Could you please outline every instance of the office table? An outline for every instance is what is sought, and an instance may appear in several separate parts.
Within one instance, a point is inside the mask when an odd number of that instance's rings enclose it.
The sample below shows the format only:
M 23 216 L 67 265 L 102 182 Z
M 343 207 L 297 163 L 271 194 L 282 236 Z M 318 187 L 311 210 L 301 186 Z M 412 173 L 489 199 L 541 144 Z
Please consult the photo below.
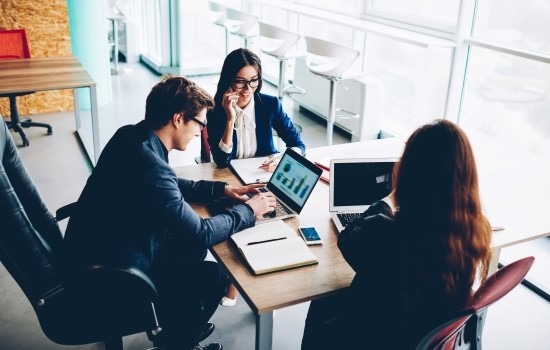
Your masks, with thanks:
M 0 94 L 32 92 L 52 90 L 73 89 L 75 100 L 74 106 L 75 110 L 76 130 L 79 131 L 81 127 L 81 119 L 78 101 L 78 92 L 74 89 L 83 88 L 88 88 L 90 93 L 92 132 L 93 155 L 89 155 L 94 165 L 100 155 L 96 84 L 81 64 L 76 57 L 68 56 L 70 57 L 58 57 L 36 58 L 9 60 L 4 60 L 0 61 Z
M 211 251 L 215 258 L 227 271 L 245 300 L 256 316 L 256 350 L 272 349 L 273 312 L 278 309 L 331 295 L 347 287 L 354 276 L 354 272 L 345 261 L 337 247 L 336 231 L 328 212 L 329 186 L 321 180 L 314 189 L 301 215 L 284 221 L 295 229 L 301 226 L 315 226 L 324 242 L 322 246 L 312 246 L 311 250 L 318 258 L 320 264 L 258 276 L 252 275 L 234 246 L 227 241 L 214 246 Z M 498 218 L 498 224 L 505 227 L 505 231 L 493 232 L 493 261 L 490 269 L 492 273 L 496 270 L 501 249 L 508 246 L 550 235 L 550 220 L 546 218 L 549 212 L 550 185 L 547 181 L 550 177 L 550 166 L 541 163 L 538 171 L 525 171 L 526 167 L 533 166 L 533 159 L 519 158 L 512 164 L 507 157 L 497 156 L 503 151 L 483 145 L 474 149 L 478 166 L 482 199 L 486 206 L 490 218 Z M 389 138 L 315 148 L 307 150 L 307 158 L 313 161 L 325 157 L 393 157 L 401 155 L 404 145 L 403 140 L 396 138 Z M 200 164 L 174 168 L 178 176 L 194 180 L 209 179 L 224 181 L 234 185 L 241 184 L 236 176 L 228 169 L 217 169 L 214 163 Z M 199 214 L 204 217 L 210 216 L 203 204 L 192 204 Z M 515 185 L 506 185 L 519 177 L 526 180 L 522 189 Z

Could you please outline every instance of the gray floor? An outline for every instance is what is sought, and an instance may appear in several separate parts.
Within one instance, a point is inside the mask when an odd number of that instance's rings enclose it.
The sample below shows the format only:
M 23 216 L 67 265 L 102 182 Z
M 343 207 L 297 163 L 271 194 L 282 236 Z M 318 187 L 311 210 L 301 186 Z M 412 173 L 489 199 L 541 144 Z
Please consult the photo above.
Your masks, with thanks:
M 90 168 L 83 156 L 74 133 L 74 118 L 72 113 L 58 113 L 38 116 L 34 119 L 51 123 L 54 128 L 54 135 L 48 136 L 40 129 L 27 129 L 31 145 L 19 150 L 44 199 L 52 211 L 69 202 L 76 200 L 90 172 Z M 510 349 L 550 349 L 550 304 L 523 286 L 519 286 L 502 300 L 490 308 L 486 322 L 483 342 L 485 350 Z M 42 333 L 29 303 L 8 273 L 0 267 L 0 349 L 102 349 L 96 344 L 78 347 L 62 347 L 51 342 Z M 108 116 L 110 123 L 103 132 L 102 139 L 108 139 L 117 125 L 135 122 L 143 118 L 145 98 L 151 88 L 160 78 L 139 65 L 122 65 L 129 73 L 113 77 L 114 104 L 104 107 L 104 115 Z M 254 316 L 244 301 L 240 297 L 237 306 L 229 308 L 220 307 L 212 319 L 218 327 L 209 340 L 222 342 L 227 350 L 254 349 L 255 327 Z M 276 311 L 274 318 L 274 350 L 298 350 L 308 303 L 296 306 Z M 304 129 L 302 135 L 309 148 L 324 145 L 326 129 L 316 117 L 296 110 L 289 99 L 285 99 L 285 108 Z M 184 152 L 171 154 L 171 162 L 174 166 L 193 163 L 193 158 L 199 154 L 198 140 Z M 124 338 L 125 349 L 147 349 L 151 344 L 143 334 Z M 529 245 L 506 253 L 510 259 L 527 255 L 540 248 L 540 244 L 535 248 Z M 214 76 L 193 78 L 212 94 L 215 89 Z M 349 142 L 345 135 L 336 133 L 334 143 Z M 274 93 L 274 87 L 265 84 L 265 92 Z M 372 321 L 376 321 L 375 315 L 364 315 Z M 16 142 L 20 142 L 18 135 L 14 135 Z

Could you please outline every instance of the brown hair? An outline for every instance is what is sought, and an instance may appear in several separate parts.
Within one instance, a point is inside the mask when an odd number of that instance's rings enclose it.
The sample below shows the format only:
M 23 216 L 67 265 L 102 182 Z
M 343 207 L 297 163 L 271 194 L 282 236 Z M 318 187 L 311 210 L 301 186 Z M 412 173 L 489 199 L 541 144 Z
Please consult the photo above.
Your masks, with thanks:
M 147 98 L 146 103 L 145 119 L 154 130 L 158 130 L 169 122 L 174 114 L 183 112 L 185 121 L 197 116 L 204 108 L 211 109 L 214 107 L 214 101 L 210 95 L 203 89 L 190 80 L 184 77 L 174 76 L 165 76 L 160 82 L 153 87 Z
M 459 308 L 465 306 L 472 294 L 471 290 L 479 267 L 482 279 L 486 279 L 491 256 L 490 246 L 492 233 L 490 225 L 483 213 L 479 192 L 478 177 L 473 151 L 465 133 L 455 124 L 447 120 L 439 119 L 414 131 L 407 141 L 401 160 L 395 171 L 395 203 L 399 210 L 396 216 L 405 231 L 410 232 L 410 255 L 408 263 L 403 266 L 408 301 L 424 294 L 440 293 L 439 297 L 455 301 L 454 307 Z M 427 292 L 428 288 L 437 290 Z

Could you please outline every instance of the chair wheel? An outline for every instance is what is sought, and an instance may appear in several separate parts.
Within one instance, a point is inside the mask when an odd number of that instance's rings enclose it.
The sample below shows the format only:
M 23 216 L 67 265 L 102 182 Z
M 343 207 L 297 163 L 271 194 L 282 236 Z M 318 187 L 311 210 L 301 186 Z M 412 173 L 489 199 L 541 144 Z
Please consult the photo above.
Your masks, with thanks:
M 23 145 L 21 146 L 26 147 L 30 145 L 30 143 L 28 139 L 23 139 Z
M 49 128 L 47 128 L 47 135 L 52 135 L 53 133 L 53 131 L 51 127 Z

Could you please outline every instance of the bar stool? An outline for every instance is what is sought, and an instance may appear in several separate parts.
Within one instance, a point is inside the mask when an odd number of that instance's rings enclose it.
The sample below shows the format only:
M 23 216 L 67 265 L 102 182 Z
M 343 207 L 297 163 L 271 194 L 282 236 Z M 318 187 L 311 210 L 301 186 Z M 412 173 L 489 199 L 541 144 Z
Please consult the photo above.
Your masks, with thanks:
M 263 53 L 275 58 L 279 61 L 278 94 L 278 99 L 283 100 L 284 92 L 291 93 L 305 93 L 304 89 L 292 85 L 285 88 L 285 79 L 286 67 L 288 60 L 300 57 L 304 57 L 306 53 L 300 53 L 294 49 L 297 43 L 301 37 L 298 33 L 287 30 L 283 28 L 271 25 L 260 21 L 259 24 L 260 49 Z
M 225 57 L 228 53 L 228 30 L 225 24 L 227 20 L 226 13 L 226 7 L 219 3 L 214 1 L 208 1 L 209 7 L 211 14 L 213 24 L 221 27 L 224 29 L 225 37 Z
M 332 146 L 333 132 L 337 109 L 335 108 L 336 97 L 335 82 L 346 78 L 345 74 L 350 66 L 353 64 L 359 55 L 359 51 L 352 48 L 341 45 L 328 41 L 308 36 L 304 36 L 307 47 L 307 51 L 306 64 L 309 71 L 330 81 L 329 94 L 329 110 L 327 118 L 327 144 Z M 359 115 L 338 108 L 338 112 L 344 112 L 337 117 L 358 118 Z
M 228 32 L 241 38 L 244 42 L 244 47 L 248 49 L 248 43 L 250 39 L 258 35 L 257 29 L 258 17 L 249 13 L 227 7 L 225 10 L 226 16 L 225 27 L 227 28 Z

